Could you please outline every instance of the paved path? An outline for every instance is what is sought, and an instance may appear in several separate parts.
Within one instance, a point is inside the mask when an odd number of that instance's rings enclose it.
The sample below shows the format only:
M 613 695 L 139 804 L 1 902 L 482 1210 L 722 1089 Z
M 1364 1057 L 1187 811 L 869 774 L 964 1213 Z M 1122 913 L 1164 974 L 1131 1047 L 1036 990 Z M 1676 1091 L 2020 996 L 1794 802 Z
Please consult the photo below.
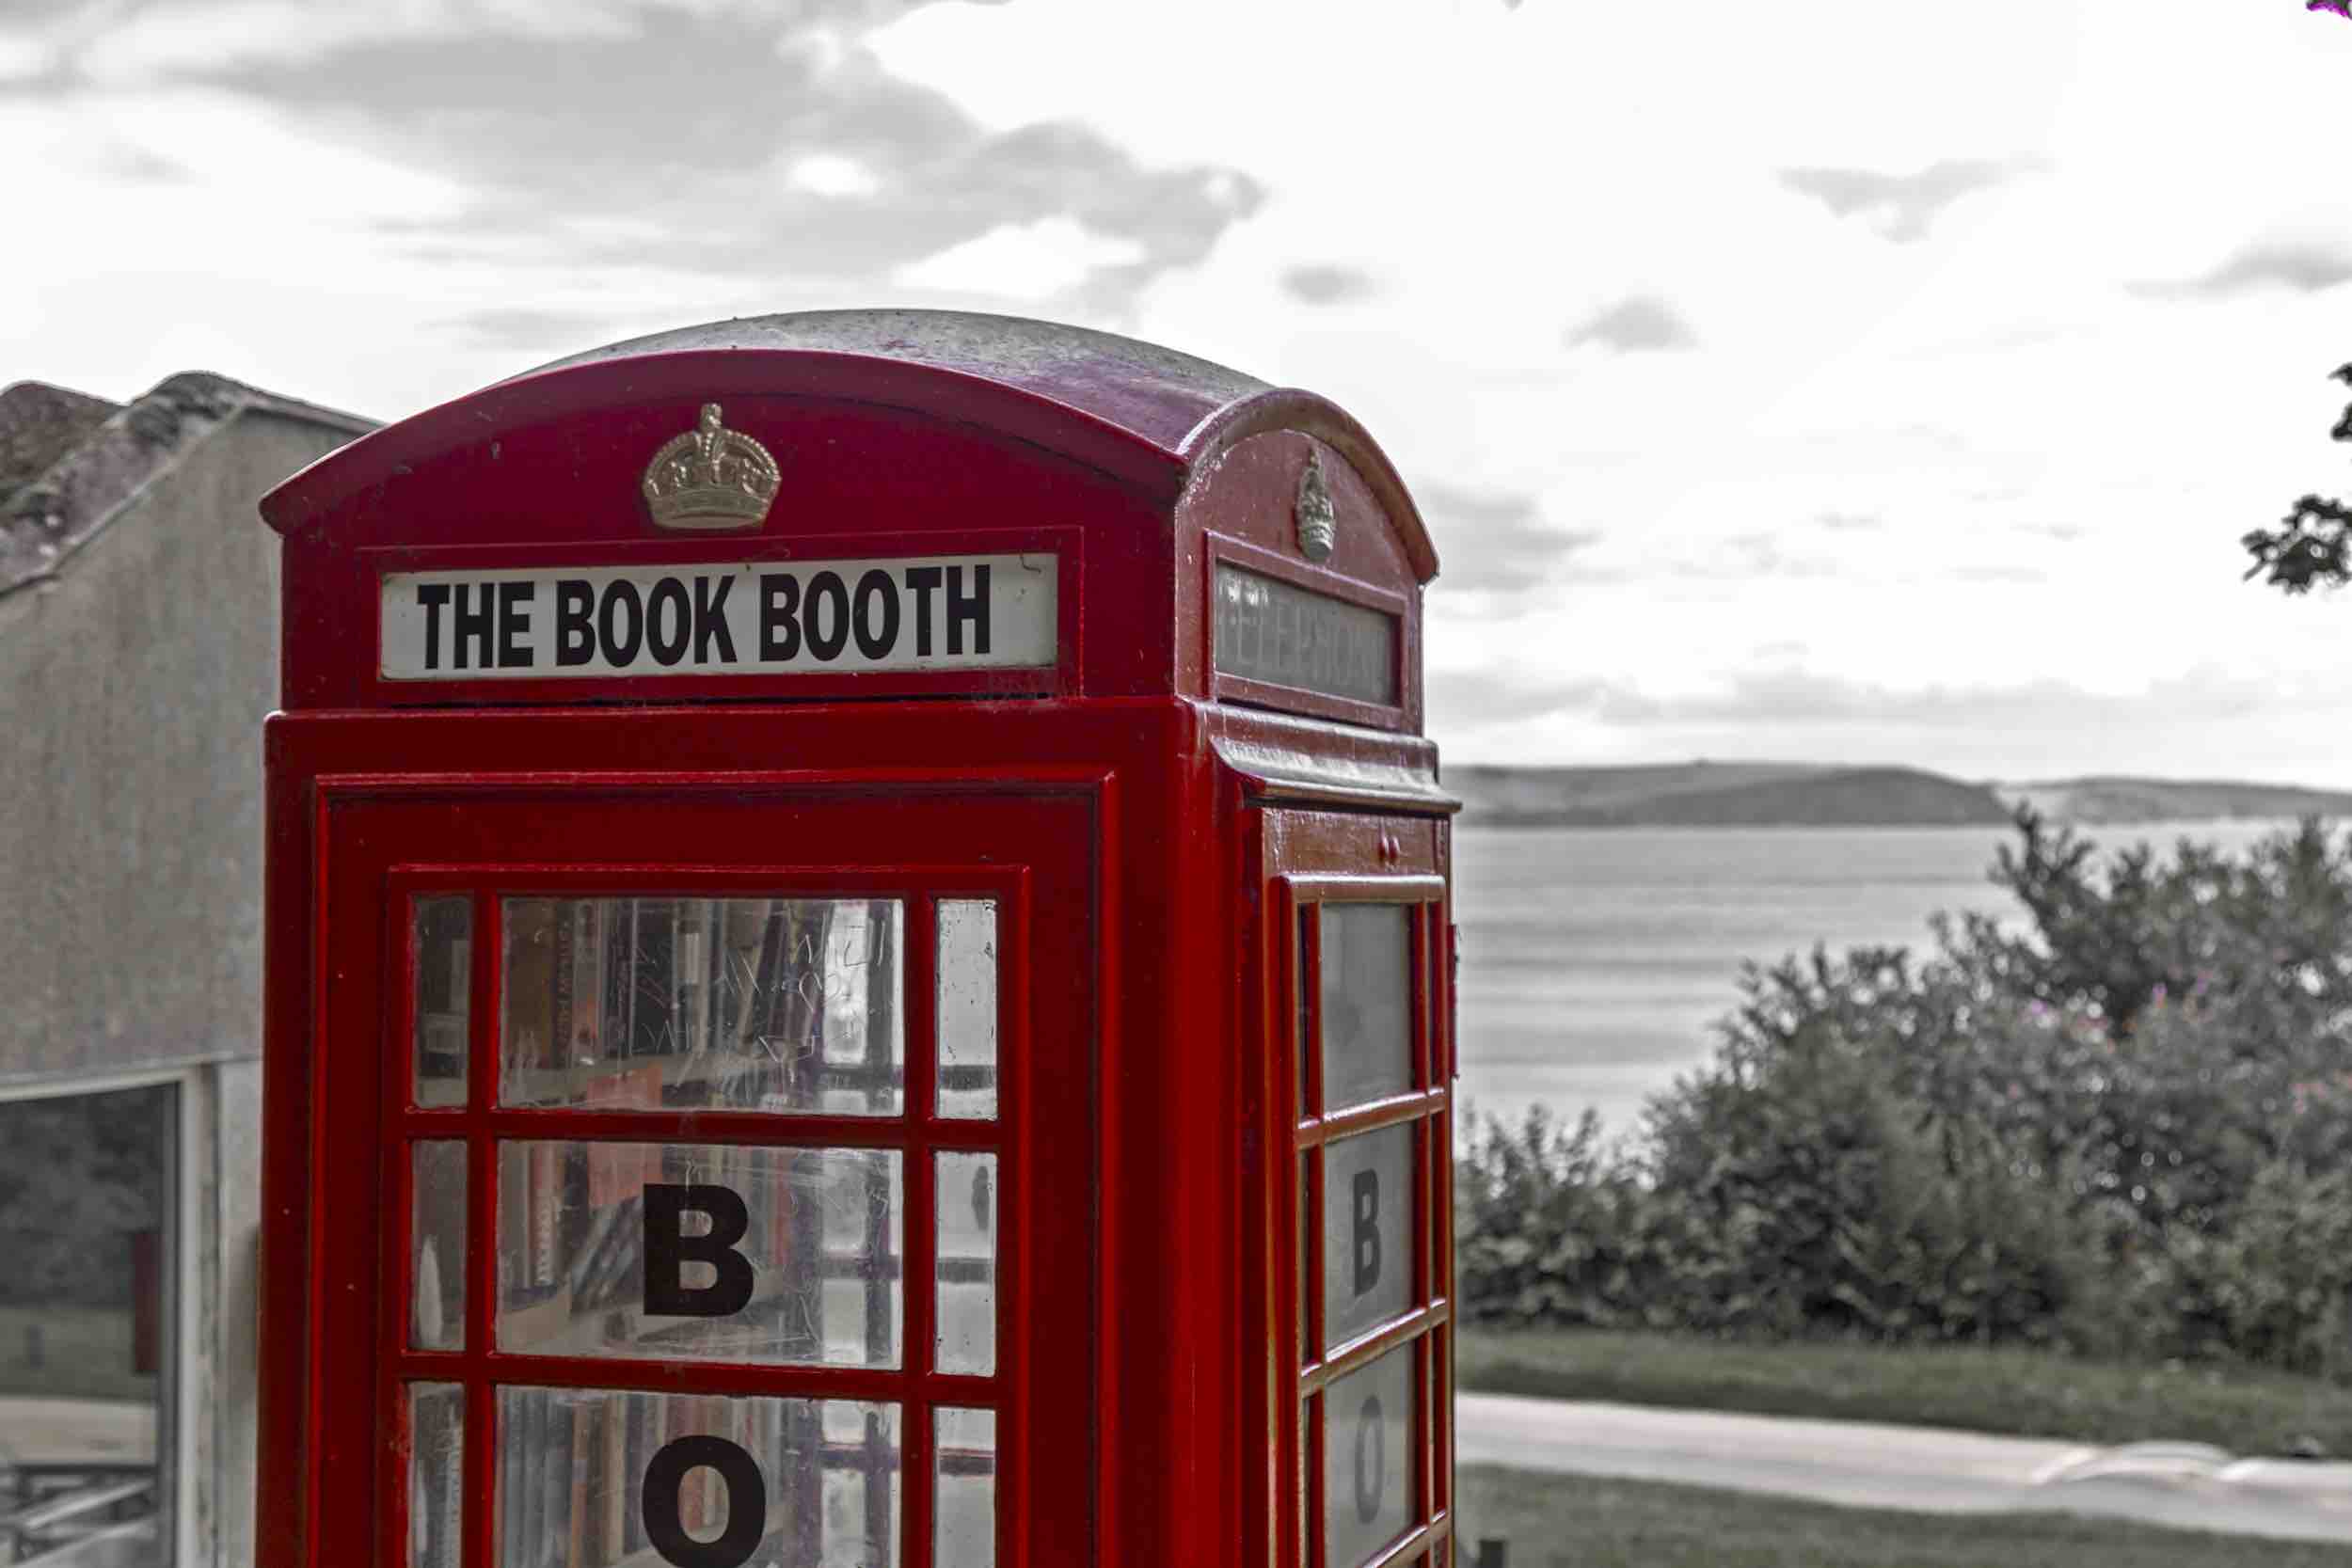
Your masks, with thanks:
M 1945 1513 L 2062 1511 L 2234 1533 L 2352 1543 L 2352 1465 L 2240 1459 L 2202 1445 L 2152 1443 L 2105 1449 L 2064 1442 L 1866 1423 L 1800 1419 L 1464 1393 L 1455 1402 L 1458 1463 L 1769 1492 L 1846 1505 Z

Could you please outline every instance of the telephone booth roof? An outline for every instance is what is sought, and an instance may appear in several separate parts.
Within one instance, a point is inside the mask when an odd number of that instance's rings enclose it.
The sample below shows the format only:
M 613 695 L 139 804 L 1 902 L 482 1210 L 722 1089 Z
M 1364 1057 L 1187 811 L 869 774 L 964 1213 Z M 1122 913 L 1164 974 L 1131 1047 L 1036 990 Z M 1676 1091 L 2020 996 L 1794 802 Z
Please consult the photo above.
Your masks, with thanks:
M 1316 393 L 1279 388 L 1206 360 L 1115 334 L 1025 318 L 969 312 L 902 309 L 847 309 L 769 314 L 668 330 L 562 358 L 381 429 L 302 470 L 262 499 L 262 515 L 283 534 L 338 512 L 453 446 L 483 444 L 515 427 L 635 401 L 757 393 L 875 402 L 994 429 L 1162 495 L 1169 504 L 1219 455 L 1253 435 L 1288 430 L 1317 437 L 1349 461 L 1375 494 L 1420 582 L 1435 577 L 1438 562 L 1416 506 L 1388 458 L 1354 418 Z
M 282 704 L 288 710 L 725 699 L 1192 696 L 1417 735 L 1421 731 L 1420 595 L 1438 564 L 1420 515 L 1393 467 L 1358 422 L 1329 401 L 1124 337 L 1025 319 L 951 312 L 864 309 L 777 315 L 687 327 L 598 349 L 518 375 L 381 429 L 302 470 L 262 499 L 262 514 L 287 540 Z M 424 572 L 632 569 L 657 562 L 866 562 L 1006 552 L 1056 575 L 1055 650 L 1002 669 L 707 673 L 685 667 L 660 680 L 399 678 L 378 657 L 385 587 Z M 681 532 L 649 513 L 650 461 L 700 423 L 759 452 L 771 470 L 765 521 Z M 1381 673 L 1341 690 L 1257 663 L 1235 669 L 1239 632 L 1219 641 L 1211 625 L 1232 594 L 1254 594 L 1252 632 L 1273 640 L 1275 615 L 1310 628 L 1280 646 L 1318 658 L 1350 622 L 1374 641 Z

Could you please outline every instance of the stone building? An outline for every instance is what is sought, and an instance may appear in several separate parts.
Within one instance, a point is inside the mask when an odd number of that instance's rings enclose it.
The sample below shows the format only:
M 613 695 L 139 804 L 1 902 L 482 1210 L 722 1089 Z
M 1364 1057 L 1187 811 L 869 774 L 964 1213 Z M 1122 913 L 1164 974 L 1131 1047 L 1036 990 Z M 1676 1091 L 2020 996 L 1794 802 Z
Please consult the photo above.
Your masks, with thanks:
M 254 502 L 289 473 L 371 428 L 370 422 L 200 373 L 186 373 L 123 405 L 29 381 L 0 391 L 0 1549 L 13 1560 L 65 1564 L 231 1564 L 250 1561 L 262 920 L 261 721 L 277 698 L 278 551 Z

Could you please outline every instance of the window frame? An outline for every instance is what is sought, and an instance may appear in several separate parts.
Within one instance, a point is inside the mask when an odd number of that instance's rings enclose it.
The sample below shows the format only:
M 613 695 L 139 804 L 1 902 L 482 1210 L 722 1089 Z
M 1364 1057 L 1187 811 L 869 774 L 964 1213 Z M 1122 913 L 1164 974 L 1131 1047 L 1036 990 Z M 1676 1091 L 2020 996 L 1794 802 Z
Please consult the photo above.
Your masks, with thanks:
M 159 1447 L 168 1443 L 167 1463 L 158 1463 L 155 1515 L 168 1523 L 165 1568 L 191 1568 L 213 1561 L 221 1511 L 214 1483 L 215 1435 L 209 1421 L 221 1378 L 219 1347 L 203 1336 L 208 1273 L 219 1279 L 219 1232 L 208 1201 L 216 1196 L 221 1178 L 215 1163 L 214 1063 L 194 1064 L 0 1085 L 0 1104 L 72 1098 L 167 1086 L 175 1090 L 169 1118 L 173 1148 L 165 1164 L 167 1223 L 162 1280 L 169 1294 L 161 1316 L 156 1423 Z
M 1450 1163 L 1452 1150 L 1451 926 L 1447 881 L 1442 874 L 1401 869 L 1393 872 L 1274 872 L 1271 883 L 1273 1020 L 1279 1026 L 1267 1042 L 1276 1159 L 1267 1163 L 1275 1193 L 1269 1245 L 1274 1378 L 1273 1421 L 1295 1470 L 1276 1482 L 1275 1561 L 1296 1568 L 1325 1568 L 1327 1391 L 1333 1383 L 1403 1347 L 1412 1352 L 1415 1406 L 1408 1428 L 1410 1498 L 1406 1530 L 1373 1554 L 1360 1568 L 1440 1560 L 1451 1541 L 1452 1239 Z M 1323 1148 L 1336 1140 L 1396 1127 L 1412 1128 L 1411 1288 L 1405 1311 L 1327 1348 L 1324 1320 Z M 1341 902 L 1407 907 L 1408 1085 L 1405 1091 L 1332 1112 L 1324 1105 L 1322 1079 L 1322 909 Z

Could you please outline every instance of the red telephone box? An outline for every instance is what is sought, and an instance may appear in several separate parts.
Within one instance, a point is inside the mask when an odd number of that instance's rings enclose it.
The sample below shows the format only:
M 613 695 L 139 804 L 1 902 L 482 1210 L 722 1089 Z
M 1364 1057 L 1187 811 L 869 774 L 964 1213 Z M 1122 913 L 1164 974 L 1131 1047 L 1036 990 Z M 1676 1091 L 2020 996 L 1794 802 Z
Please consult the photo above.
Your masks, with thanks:
M 266 1568 L 487 1568 L 1450 1564 L 1450 816 L 1422 724 L 1421 592 L 1437 562 L 1406 490 L 1365 432 L 1331 404 L 1140 342 L 1030 321 L 879 310 L 739 320 L 598 349 L 387 427 L 304 470 L 262 503 L 284 540 L 283 709 L 268 721 L 268 967 L 260 1530 Z

